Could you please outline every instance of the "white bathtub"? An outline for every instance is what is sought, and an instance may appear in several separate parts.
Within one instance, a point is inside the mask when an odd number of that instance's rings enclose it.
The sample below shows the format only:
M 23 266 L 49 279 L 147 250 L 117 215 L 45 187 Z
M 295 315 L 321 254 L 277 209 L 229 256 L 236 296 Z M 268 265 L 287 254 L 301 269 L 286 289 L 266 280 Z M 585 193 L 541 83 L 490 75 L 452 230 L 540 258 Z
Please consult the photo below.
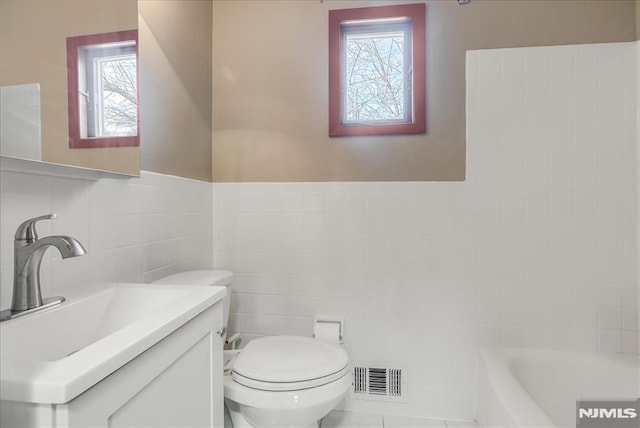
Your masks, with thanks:
M 512 427 L 575 427 L 576 400 L 634 400 L 640 396 L 640 357 L 632 355 L 615 355 L 524 349 L 482 349 L 480 353 L 480 361 L 478 385 L 478 409 L 477 414 L 478 426 L 495 428 Z

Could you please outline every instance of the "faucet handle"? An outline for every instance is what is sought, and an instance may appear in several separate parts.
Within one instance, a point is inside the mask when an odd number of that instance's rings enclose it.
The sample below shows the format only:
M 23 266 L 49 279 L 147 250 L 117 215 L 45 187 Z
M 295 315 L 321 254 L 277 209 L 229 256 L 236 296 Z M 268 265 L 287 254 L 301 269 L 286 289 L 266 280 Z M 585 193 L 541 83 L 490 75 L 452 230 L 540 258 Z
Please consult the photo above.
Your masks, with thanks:
M 31 243 L 38 239 L 36 228 L 35 229 L 36 222 L 41 220 L 52 219 L 58 218 L 56 214 L 49 214 L 29 219 L 23 222 L 17 229 L 16 233 L 14 237 L 15 240 L 25 240 Z

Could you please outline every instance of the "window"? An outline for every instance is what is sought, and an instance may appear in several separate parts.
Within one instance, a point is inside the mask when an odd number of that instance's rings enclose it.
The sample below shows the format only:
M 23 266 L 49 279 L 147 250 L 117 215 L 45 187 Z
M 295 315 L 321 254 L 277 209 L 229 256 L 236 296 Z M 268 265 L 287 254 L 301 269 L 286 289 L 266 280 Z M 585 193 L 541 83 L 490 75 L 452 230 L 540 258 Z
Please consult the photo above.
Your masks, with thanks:
M 71 148 L 139 146 L 138 129 L 137 64 L 137 30 L 67 38 L 69 121 L 69 144 Z
M 405 123 L 411 121 L 411 87 L 410 22 L 405 20 L 397 24 L 382 22 L 364 24 L 356 22 L 342 24 L 341 29 L 342 44 L 341 51 L 341 76 L 343 97 L 341 101 L 341 123 L 346 124 L 360 124 L 373 125 L 383 123 Z
M 335 10 L 329 12 L 329 136 L 411 134 L 425 132 L 426 113 L 425 108 L 425 4 L 404 5 Z
M 87 112 L 86 123 L 82 124 L 81 129 L 86 131 L 88 137 L 136 136 L 137 132 L 136 73 L 136 65 L 135 44 L 131 42 L 125 42 L 120 44 L 97 45 L 83 46 L 79 48 L 79 72 L 85 74 L 86 78 L 79 81 L 79 102 Z

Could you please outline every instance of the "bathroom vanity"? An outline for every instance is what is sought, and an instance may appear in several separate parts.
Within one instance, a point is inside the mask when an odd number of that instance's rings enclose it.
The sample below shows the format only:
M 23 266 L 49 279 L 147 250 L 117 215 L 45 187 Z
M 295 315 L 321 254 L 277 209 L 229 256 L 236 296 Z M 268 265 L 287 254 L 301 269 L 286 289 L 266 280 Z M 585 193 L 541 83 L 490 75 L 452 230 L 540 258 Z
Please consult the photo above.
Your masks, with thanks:
M 70 299 L 59 307 L 1 323 L 0 425 L 8 427 L 198 427 L 223 425 L 222 338 L 224 287 L 179 287 L 132 284 L 120 284 L 78 299 Z

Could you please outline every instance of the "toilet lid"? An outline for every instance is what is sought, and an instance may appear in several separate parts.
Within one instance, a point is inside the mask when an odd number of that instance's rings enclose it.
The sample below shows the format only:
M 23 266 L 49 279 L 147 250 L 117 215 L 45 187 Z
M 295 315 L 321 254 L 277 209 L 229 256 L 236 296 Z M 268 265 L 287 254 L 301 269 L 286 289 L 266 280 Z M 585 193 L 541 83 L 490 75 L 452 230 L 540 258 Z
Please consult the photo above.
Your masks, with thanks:
M 283 336 L 276 336 L 257 339 L 252 341 L 240 352 L 233 365 L 233 380 L 243 385 L 258 389 L 273 390 L 291 390 L 307 388 L 322 385 L 340 378 L 345 375 L 348 370 L 348 356 L 345 350 L 339 346 L 315 339 L 305 337 Z

